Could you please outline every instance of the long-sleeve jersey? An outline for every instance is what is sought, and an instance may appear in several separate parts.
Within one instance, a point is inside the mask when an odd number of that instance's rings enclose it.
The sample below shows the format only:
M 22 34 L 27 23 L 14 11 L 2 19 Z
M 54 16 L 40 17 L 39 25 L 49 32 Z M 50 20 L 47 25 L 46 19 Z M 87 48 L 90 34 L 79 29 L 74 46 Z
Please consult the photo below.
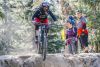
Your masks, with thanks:
M 58 20 L 56 18 L 50 10 L 48 10 L 47 14 L 41 10 L 38 9 L 35 13 L 32 18 L 33 21 L 35 17 L 36 18 L 37 18 L 41 19 L 41 16 L 44 17 L 43 19 L 47 19 L 47 16 L 50 15 L 54 21 Z
M 82 22 L 86 23 L 86 19 L 83 17 L 81 17 L 78 22 L 77 26 L 78 30 L 80 28 L 82 28 Z
M 66 33 L 67 37 L 66 38 L 76 37 L 77 35 L 77 28 L 75 27 L 68 29 Z

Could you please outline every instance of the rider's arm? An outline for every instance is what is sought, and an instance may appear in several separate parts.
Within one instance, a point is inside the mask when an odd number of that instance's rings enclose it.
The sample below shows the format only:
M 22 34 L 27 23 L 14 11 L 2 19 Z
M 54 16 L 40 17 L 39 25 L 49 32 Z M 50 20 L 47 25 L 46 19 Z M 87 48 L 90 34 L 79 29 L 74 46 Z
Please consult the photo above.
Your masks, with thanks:
M 33 21 L 35 17 L 38 17 L 39 11 L 38 9 L 32 17 L 32 19 Z
M 51 16 L 54 21 L 57 21 L 57 19 L 50 10 L 48 12 L 50 16 Z

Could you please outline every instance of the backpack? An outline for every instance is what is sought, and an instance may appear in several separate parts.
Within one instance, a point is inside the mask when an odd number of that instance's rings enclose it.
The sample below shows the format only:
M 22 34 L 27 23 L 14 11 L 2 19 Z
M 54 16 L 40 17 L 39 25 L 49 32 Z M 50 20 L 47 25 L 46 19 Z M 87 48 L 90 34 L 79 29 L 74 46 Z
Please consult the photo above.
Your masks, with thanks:
M 82 24 L 82 29 L 86 29 L 86 23 L 85 22 L 81 22 Z

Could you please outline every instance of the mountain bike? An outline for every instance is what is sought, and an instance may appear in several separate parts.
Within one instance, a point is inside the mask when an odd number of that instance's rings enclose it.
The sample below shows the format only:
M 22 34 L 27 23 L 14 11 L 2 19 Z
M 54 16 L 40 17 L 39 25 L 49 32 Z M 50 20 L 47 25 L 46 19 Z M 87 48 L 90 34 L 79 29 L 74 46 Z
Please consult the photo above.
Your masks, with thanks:
M 47 25 L 40 23 L 42 24 L 39 24 L 38 39 L 38 45 L 37 43 L 38 47 L 37 46 L 38 49 L 38 53 L 42 55 L 43 61 L 45 61 L 47 52 L 47 40 L 48 42 L 47 35 Z

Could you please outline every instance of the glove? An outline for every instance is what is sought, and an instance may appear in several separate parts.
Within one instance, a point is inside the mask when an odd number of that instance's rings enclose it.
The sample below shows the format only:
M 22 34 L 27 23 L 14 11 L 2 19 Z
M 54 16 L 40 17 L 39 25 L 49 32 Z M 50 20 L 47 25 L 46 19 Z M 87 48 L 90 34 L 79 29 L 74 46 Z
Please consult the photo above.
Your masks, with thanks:
M 33 21 L 31 22 L 34 24 L 37 22 Z
M 35 25 L 39 25 L 41 23 L 39 22 L 33 21 L 31 22 Z

